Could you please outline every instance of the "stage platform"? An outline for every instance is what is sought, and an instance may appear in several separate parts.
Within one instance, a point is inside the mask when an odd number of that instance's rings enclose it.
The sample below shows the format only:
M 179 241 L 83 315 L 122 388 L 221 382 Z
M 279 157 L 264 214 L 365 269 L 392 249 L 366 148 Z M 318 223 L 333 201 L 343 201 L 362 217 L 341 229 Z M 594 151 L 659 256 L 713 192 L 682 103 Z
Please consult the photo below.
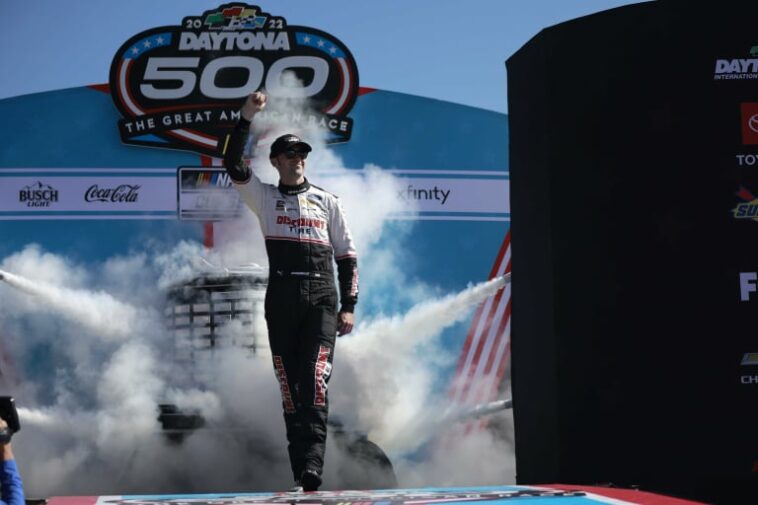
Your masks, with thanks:
M 48 505 L 264 505 L 272 504 L 349 505 L 420 505 L 442 503 L 446 505 L 478 503 L 527 503 L 531 505 L 577 505 L 606 504 L 623 505 L 628 504 L 651 505 L 689 505 L 700 503 L 635 490 L 612 488 L 552 484 L 540 486 L 510 486 L 454 488 L 325 491 L 302 493 L 243 493 L 176 495 L 77 496 L 65 497 L 53 497 L 48 500 Z

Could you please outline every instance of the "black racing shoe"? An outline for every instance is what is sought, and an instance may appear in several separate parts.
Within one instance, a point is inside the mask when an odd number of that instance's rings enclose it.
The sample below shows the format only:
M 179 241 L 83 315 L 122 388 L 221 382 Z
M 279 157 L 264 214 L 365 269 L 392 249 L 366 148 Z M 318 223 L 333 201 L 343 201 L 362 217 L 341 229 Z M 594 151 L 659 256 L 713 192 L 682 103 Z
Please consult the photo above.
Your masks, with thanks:
M 317 491 L 322 482 L 321 477 L 317 471 L 313 470 L 305 470 L 302 474 L 300 480 L 304 491 Z

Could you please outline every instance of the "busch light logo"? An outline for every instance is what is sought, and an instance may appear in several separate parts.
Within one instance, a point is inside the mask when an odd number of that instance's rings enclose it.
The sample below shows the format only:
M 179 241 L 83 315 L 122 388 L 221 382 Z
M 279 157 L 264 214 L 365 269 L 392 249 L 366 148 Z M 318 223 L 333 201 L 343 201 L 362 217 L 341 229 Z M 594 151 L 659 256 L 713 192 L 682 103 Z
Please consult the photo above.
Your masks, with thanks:
M 331 35 L 309 27 L 289 26 L 284 18 L 264 12 L 257 6 L 240 3 L 229 3 L 195 16 L 184 17 L 180 25 L 155 28 L 137 34 L 123 44 L 114 57 L 110 72 L 111 95 L 123 118 L 118 123 L 122 142 L 130 144 L 186 150 L 213 156 L 222 156 L 226 136 L 239 118 L 239 110 L 248 94 L 264 88 L 270 96 L 284 99 L 295 98 L 307 100 L 309 110 L 286 118 L 294 127 L 315 125 L 324 129 L 329 142 L 348 141 L 352 130 L 352 119 L 347 117 L 356 99 L 359 87 L 357 67 L 347 47 Z
M 58 191 L 51 186 L 38 181 L 35 184 L 24 187 L 19 192 L 19 202 L 24 203 L 27 207 L 40 208 L 48 208 L 53 203 L 58 202 Z
M 137 202 L 139 194 L 140 185 L 133 185 L 123 184 L 113 188 L 101 188 L 97 185 L 90 186 L 85 193 L 84 198 L 86 202 L 100 202 L 123 203 L 132 203 Z

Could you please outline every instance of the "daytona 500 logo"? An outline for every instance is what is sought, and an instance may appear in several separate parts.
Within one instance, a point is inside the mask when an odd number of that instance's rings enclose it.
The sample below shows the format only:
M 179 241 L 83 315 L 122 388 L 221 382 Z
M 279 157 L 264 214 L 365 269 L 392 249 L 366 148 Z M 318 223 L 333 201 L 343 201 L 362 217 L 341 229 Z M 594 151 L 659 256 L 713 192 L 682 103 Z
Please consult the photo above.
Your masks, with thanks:
M 239 3 L 228 3 L 197 16 L 185 17 L 180 25 L 155 28 L 136 34 L 120 47 L 111 64 L 110 85 L 114 102 L 123 117 L 118 124 L 123 143 L 192 151 L 213 156 L 221 156 L 225 138 L 239 117 L 239 109 L 249 93 L 265 88 L 272 97 L 288 98 L 292 97 L 307 98 L 311 107 L 307 113 L 289 117 L 293 127 L 317 125 L 327 130 L 329 142 L 348 141 L 351 135 L 352 121 L 347 115 L 355 102 L 358 90 L 358 72 L 353 58 L 348 49 L 335 37 L 313 28 L 287 25 L 285 19 L 262 11 L 258 6 Z M 288 71 L 303 85 L 293 88 L 285 77 Z

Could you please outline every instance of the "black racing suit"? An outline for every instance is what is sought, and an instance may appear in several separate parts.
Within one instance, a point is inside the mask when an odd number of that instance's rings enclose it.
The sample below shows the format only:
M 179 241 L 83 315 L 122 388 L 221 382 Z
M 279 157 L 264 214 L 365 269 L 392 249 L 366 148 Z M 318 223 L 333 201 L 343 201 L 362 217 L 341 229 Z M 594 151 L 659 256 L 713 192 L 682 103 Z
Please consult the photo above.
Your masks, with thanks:
M 242 118 L 228 140 L 224 161 L 226 169 L 243 199 L 258 217 L 264 237 L 269 261 L 269 281 L 265 302 L 265 312 L 275 372 L 280 384 L 291 466 L 295 479 L 299 479 L 305 469 L 317 471 L 320 476 L 323 465 L 328 411 L 327 386 L 331 371 L 337 327 L 337 295 L 334 282 L 333 263 L 336 258 L 339 279 L 341 311 L 352 312 L 357 301 L 358 281 L 356 252 L 338 198 L 306 181 L 298 186 L 263 184 L 241 158 L 251 123 Z

